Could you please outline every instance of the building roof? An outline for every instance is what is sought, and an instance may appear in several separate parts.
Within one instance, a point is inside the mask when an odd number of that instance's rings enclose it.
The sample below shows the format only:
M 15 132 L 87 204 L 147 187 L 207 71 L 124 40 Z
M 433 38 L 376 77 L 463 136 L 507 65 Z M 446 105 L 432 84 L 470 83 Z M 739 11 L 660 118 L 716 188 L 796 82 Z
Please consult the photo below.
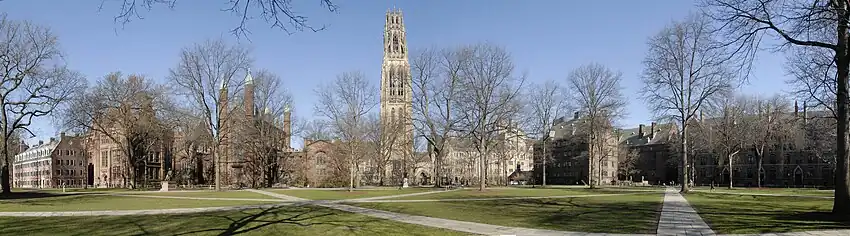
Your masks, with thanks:
M 619 139 L 621 145 L 637 146 L 638 145 L 649 145 L 662 143 L 666 143 L 672 138 L 676 125 L 672 123 L 667 123 L 663 124 L 656 124 L 654 130 L 652 129 L 652 125 L 643 125 L 643 136 L 640 135 L 641 130 L 640 126 L 633 128 L 619 130 Z

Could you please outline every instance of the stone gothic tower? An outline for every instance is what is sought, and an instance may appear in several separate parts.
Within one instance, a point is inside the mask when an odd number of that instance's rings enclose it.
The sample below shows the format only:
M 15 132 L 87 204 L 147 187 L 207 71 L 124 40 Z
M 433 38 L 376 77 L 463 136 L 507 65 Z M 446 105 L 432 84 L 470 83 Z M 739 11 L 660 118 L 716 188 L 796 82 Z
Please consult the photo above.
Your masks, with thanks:
M 412 99 L 411 79 L 406 40 L 406 33 L 401 10 L 392 10 L 387 12 L 384 32 L 383 57 L 381 75 L 380 112 L 382 123 L 386 128 L 397 127 L 401 130 L 391 132 L 403 135 L 396 139 L 398 143 L 392 146 L 396 149 L 392 151 L 393 168 L 387 168 L 389 172 L 394 169 L 401 170 L 400 161 L 404 155 L 412 155 L 413 150 Z

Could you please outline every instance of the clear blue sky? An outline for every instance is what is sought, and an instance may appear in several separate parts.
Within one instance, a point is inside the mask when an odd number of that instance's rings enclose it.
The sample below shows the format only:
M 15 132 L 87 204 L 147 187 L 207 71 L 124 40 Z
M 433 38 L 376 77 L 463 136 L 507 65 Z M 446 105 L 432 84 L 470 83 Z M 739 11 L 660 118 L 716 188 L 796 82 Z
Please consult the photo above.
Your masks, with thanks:
M 313 117 L 314 89 L 320 82 L 332 80 L 340 72 L 359 70 L 379 83 L 382 52 L 382 32 L 386 9 L 394 7 L 403 9 L 410 50 L 431 46 L 450 46 L 488 41 L 503 46 L 512 53 L 518 73 L 526 72 L 531 81 L 555 80 L 563 83 L 570 70 L 585 63 L 598 62 L 624 73 L 624 93 L 629 99 L 628 116 L 618 123 L 631 127 L 651 122 L 651 116 L 637 94 L 647 39 L 675 19 L 680 19 L 696 9 L 691 1 L 674 0 L 642 1 L 581 1 L 547 0 L 522 1 L 494 0 L 434 1 L 335 0 L 340 7 L 339 14 L 328 13 L 321 8 L 318 0 L 298 0 L 298 11 L 309 17 L 314 25 L 328 25 L 327 30 L 318 33 L 303 32 L 290 36 L 257 20 L 251 23 L 250 43 L 254 50 L 255 68 L 266 68 L 280 75 L 293 95 L 296 115 L 309 118 Z M 118 14 L 120 0 L 107 0 L 102 11 L 97 10 L 102 0 L 57 1 L 53 0 L 5 0 L 0 3 L 0 10 L 16 20 L 28 20 L 51 27 L 59 37 L 69 65 L 88 76 L 90 81 L 114 71 L 143 74 L 161 81 L 178 59 L 178 52 L 183 47 L 209 38 L 222 37 L 235 41 L 228 31 L 238 24 L 239 16 L 218 10 L 225 7 L 226 0 L 179 0 L 174 11 L 161 6 L 143 14 L 146 19 L 134 21 L 123 27 L 113 22 L 113 17 Z M 760 57 L 749 84 L 743 87 L 747 92 L 770 94 L 785 89 L 785 74 L 782 68 L 784 56 L 765 54 Z M 47 139 L 58 132 L 48 120 L 40 120 L 36 126 L 37 139 Z

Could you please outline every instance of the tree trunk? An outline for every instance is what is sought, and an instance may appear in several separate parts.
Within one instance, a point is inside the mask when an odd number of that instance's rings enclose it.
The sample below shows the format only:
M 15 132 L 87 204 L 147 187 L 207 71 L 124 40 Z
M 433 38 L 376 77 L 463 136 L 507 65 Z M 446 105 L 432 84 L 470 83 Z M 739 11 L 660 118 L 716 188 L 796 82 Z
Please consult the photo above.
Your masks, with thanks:
M 546 185 L 546 168 L 548 156 L 548 154 L 546 150 L 547 142 L 547 138 L 544 138 L 543 143 L 542 152 L 543 152 L 542 156 L 543 160 L 542 175 L 542 186 L 545 187 Z
M 479 144 L 479 166 L 480 170 L 479 179 L 479 191 L 483 191 L 485 187 L 486 183 L 486 166 L 484 153 L 486 152 L 484 148 L 483 149 L 483 144 Z
M 351 192 L 354 190 L 354 168 L 355 170 L 354 163 L 354 157 L 353 153 L 351 154 L 349 154 L 349 187 L 348 191 Z
M 9 160 L 10 160 L 9 156 L 8 143 L 6 140 L 5 133 L 4 134 L 3 141 L 5 142 L 3 146 L 3 153 L 4 163 L 2 167 L 0 167 L 0 179 L 2 179 L 2 182 L 0 182 L 0 185 L 2 185 L 2 193 L 7 194 L 11 193 L 11 178 Z
M 848 56 L 848 35 L 847 2 L 843 1 L 837 1 L 839 5 L 843 5 L 838 8 L 841 12 L 837 26 L 838 36 L 836 52 L 837 76 L 837 134 L 837 141 L 835 187 L 834 204 L 832 209 L 833 213 L 846 214 L 850 214 L 850 165 L 850 147 L 847 142 L 848 136 L 848 106 L 848 74 L 850 71 L 850 56 Z
M 733 178 L 732 163 L 733 155 L 734 157 L 735 153 L 731 153 L 727 155 L 728 161 L 728 169 L 729 183 L 728 188 L 731 189 L 733 188 Z
M 682 127 L 681 148 L 681 168 L 682 172 L 680 176 L 681 182 L 681 186 L 680 193 L 689 193 L 689 174 L 690 170 L 689 165 L 687 143 L 688 135 L 688 131 L 687 120 L 683 120 L 682 123 L 683 129 Z
M 763 146 L 758 149 L 757 151 L 758 164 L 757 175 L 758 181 L 757 179 L 757 184 L 758 188 L 761 188 L 762 186 L 762 181 L 763 161 Z

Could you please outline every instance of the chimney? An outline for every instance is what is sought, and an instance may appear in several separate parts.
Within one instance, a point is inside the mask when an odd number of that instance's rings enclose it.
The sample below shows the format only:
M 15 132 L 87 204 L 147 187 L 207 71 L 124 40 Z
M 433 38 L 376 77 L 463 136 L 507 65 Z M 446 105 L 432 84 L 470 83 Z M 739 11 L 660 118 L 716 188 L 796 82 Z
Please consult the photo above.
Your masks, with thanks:
M 60 140 L 65 139 L 66 135 L 66 133 L 64 132 L 60 132 Z
M 283 148 L 288 150 L 291 146 L 291 113 L 289 107 L 289 105 L 286 105 L 283 116 Z
M 656 130 L 656 122 L 652 122 L 651 124 L 651 128 L 649 136 L 650 139 L 654 138 L 654 137 Z
M 704 114 L 702 110 L 700 110 L 699 113 L 699 122 L 703 122 L 704 120 Z
M 579 119 L 579 112 L 574 112 L 574 119 Z
M 641 124 L 639 126 L 638 134 L 638 138 L 643 138 L 644 136 L 644 126 L 645 125 Z
M 49 138 L 50 142 L 54 142 L 56 139 L 54 137 L 50 137 L 52 138 Z
M 43 140 L 39 140 L 39 144 L 38 142 L 39 145 L 43 145 L 44 141 Z
M 794 106 L 794 115 L 795 117 L 799 117 L 798 115 L 799 111 L 799 108 L 798 103 L 795 99 Z

